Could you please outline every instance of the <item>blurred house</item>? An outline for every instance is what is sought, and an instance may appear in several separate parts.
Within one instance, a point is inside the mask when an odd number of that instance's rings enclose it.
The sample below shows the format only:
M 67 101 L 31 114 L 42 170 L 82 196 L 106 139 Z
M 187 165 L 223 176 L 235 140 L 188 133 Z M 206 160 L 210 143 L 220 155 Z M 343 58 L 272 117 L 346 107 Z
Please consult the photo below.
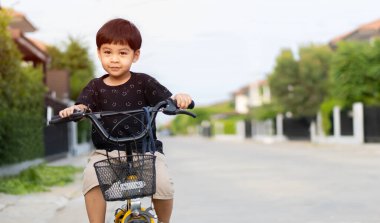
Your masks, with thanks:
M 270 89 L 268 85 L 267 80 L 260 80 L 247 85 L 234 92 L 233 95 L 235 107 L 235 111 L 238 113 L 242 114 L 246 114 L 249 112 L 250 108 L 262 106 L 263 104 L 267 104 L 270 103 L 271 99 L 270 93 Z
M 380 19 L 374 21 L 367 24 L 362 25 L 355 29 L 347 33 L 337 37 L 333 38 L 329 43 L 330 47 L 334 49 L 335 48 L 337 47 L 337 43 L 341 41 L 365 41 L 370 42 L 374 40 L 376 38 L 380 38 Z

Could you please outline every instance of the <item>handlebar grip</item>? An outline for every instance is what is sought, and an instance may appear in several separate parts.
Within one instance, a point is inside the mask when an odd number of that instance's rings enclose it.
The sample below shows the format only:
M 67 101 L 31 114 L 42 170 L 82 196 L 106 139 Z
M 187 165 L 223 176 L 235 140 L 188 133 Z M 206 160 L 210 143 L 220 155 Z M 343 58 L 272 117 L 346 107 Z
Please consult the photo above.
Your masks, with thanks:
M 86 112 L 79 111 L 75 111 L 74 113 L 67 117 L 65 117 L 63 118 L 58 115 L 52 117 L 52 118 L 49 122 L 49 124 L 57 124 L 66 123 L 72 121 L 78 121 L 84 117 L 85 113 Z
M 195 101 L 194 103 L 193 99 L 186 109 L 193 109 L 195 106 Z M 174 99 L 173 101 L 176 107 L 178 108 L 177 104 L 177 100 Z
M 70 120 L 70 118 L 68 117 L 63 118 L 58 115 L 54 116 L 53 116 L 49 122 L 49 125 L 59 124 L 69 122 Z
M 195 106 L 195 102 L 192 100 L 190 104 L 187 109 L 193 109 Z

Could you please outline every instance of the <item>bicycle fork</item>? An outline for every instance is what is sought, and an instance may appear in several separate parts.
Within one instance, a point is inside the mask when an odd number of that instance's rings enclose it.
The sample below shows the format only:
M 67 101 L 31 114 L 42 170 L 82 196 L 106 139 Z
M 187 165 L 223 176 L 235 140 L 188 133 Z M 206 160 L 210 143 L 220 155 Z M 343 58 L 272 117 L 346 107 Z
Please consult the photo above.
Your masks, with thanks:
M 115 223 L 155 223 L 154 219 L 157 219 L 157 216 L 152 214 L 151 212 L 153 211 L 152 206 L 151 206 L 147 208 L 146 209 L 141 207 L 141 199 L 139 198 L 135 198 L 137 199 L 132 199 L 128 200 L 128 203 L 124 205 L 120 208 L 115 211 Z

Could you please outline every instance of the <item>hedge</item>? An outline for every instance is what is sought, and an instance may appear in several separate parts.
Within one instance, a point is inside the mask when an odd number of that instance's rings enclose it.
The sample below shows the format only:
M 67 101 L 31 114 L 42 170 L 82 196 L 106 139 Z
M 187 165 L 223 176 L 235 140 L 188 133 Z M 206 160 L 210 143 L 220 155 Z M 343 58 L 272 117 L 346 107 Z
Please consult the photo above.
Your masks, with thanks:
M 41 67 L 34 68 L 28 65 L 22 65 L 21 54 L 12 39 L 8 30 L 9 17 L 4 9 L 0 13 L 0 105 L 0 165 L 10 164 L 33 159 L 43 156 L 44 152 L 43 141 L 43 129 L 45 124 L 44 117 L 44 103 L 43 99 L 46 89 L 43 84 L 42 79 L 43 75 Z

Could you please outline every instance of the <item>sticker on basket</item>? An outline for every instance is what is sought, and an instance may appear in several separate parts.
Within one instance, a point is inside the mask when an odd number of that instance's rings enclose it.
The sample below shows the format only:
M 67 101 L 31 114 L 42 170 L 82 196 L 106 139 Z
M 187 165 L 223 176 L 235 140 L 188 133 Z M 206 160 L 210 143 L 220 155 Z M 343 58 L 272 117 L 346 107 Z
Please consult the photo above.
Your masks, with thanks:
M 146 185 L 147 184 L 143 181 L 134 181 L 136 182 L 131 182 L 121 183 L 120 186 L 121 189 L 124 190 L 141 189 L 145 187 Z

